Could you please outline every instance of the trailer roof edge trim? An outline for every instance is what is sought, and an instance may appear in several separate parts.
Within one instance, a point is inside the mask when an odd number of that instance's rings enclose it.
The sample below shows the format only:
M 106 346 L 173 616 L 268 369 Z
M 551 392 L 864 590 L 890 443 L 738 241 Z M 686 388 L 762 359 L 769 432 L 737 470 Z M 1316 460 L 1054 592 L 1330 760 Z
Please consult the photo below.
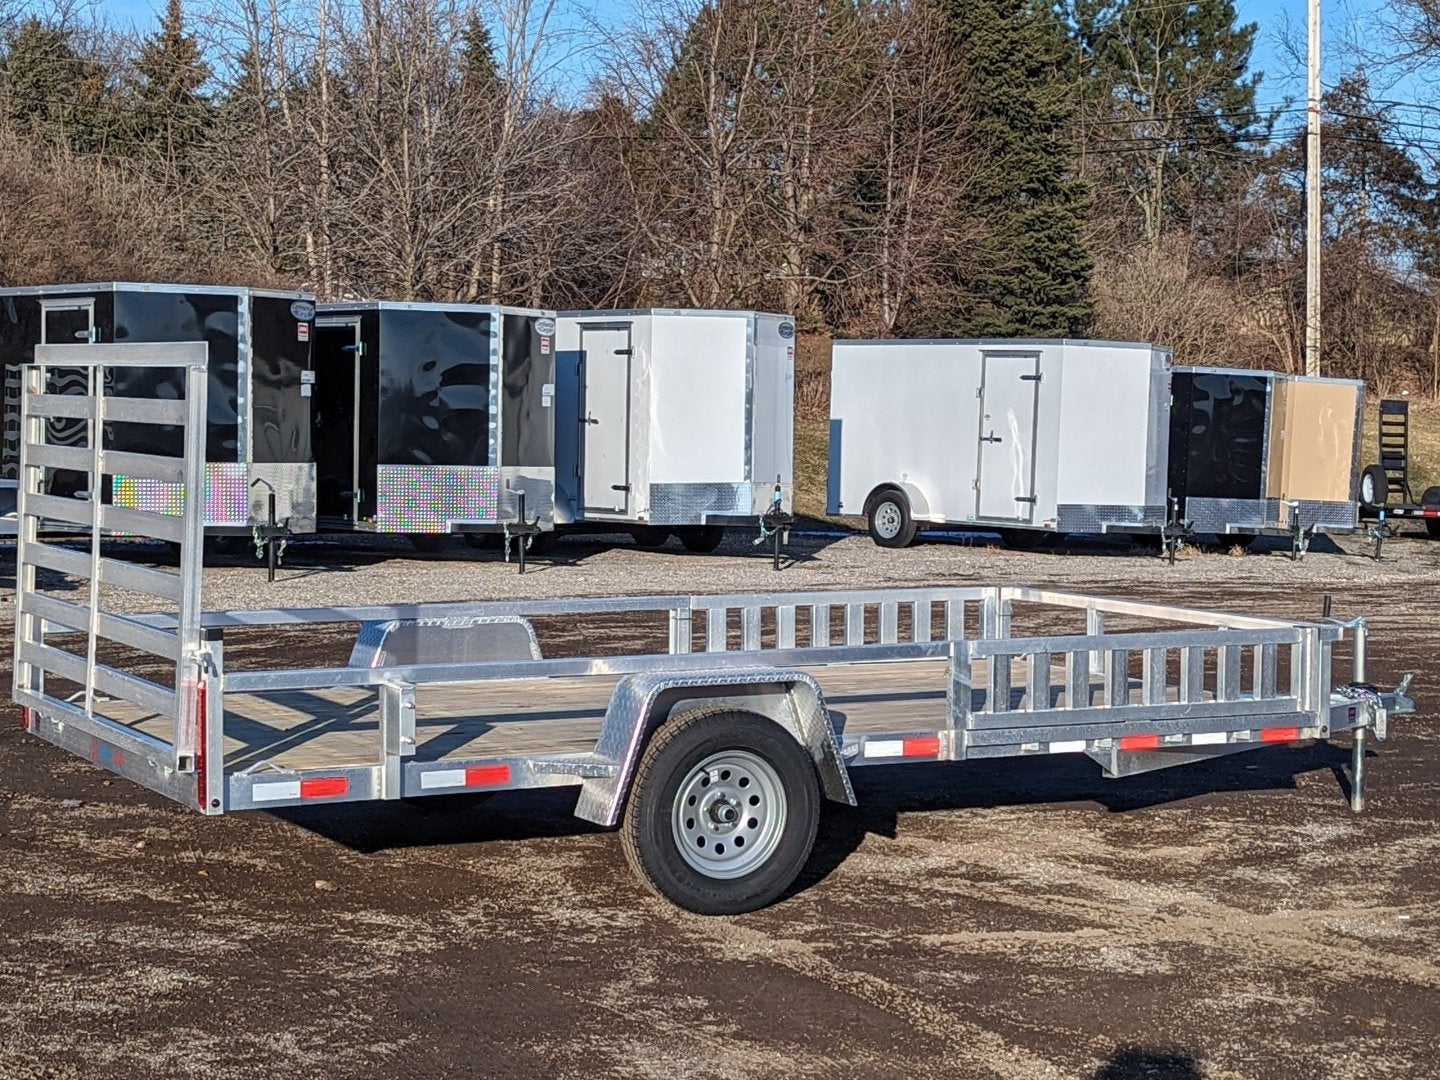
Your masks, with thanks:
M 290 299 L 315 300 L 315 294 L 308 291 L 258 288 L 240 285 L 206 285 L 166 282 L 105 281 L 16 287 L 0 287 L 0 296 L 38 296 L 92 292 L 146 291 L 150 292 L 219 295 L 241 295 Z
M 559 316 L 569 318 L 599 318 L 679 315 L 747 318 L 760 316 L 794 320 L 792 315 L 780 313 L 755 310 L 719 309 L 698 309 L 646 308 L 644 309 L 579 309 L 558 311 Z
M 324 314 L 336 314 L 352 311 L 402 310 L 436 312 L 465 311 L 543 316 L 553 316 L 557 314 L 553 309 L 532 308 L 506 305 L 434 302 L 372 300 L 324 301 L 317 304 L 317 312 Z
M 1169 353 L 1170 347 L 1162 344 L 1145 342 L 1102 340 L 1104 339 L 996 338 L 931 338 L 925 339 L 903 338 L 855 339 L 833 339 L 832 347 L 867 345 L 955 345 L 978 346 L 1088 346 L 1152 351 L 1158 349 Z

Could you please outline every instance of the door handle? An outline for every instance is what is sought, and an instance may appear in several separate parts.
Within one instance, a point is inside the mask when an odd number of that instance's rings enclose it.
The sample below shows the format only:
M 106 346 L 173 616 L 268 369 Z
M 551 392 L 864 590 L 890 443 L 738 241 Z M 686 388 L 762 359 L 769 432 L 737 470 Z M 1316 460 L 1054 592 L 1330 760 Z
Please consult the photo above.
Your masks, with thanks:
M 993 434 L 993 431 L 990 435 L 981 437 L 980 442 L 998 443 L 1003 442 L 1002 438 Z
M 578 421 L 582 424 L 589 425 L 598 425 L 601 421 L 592 417 L 586 417 Z
M 624 485 L 612 485 L 612 490 L 629 493 L 631 489 L 631 487 L 628 483 Z

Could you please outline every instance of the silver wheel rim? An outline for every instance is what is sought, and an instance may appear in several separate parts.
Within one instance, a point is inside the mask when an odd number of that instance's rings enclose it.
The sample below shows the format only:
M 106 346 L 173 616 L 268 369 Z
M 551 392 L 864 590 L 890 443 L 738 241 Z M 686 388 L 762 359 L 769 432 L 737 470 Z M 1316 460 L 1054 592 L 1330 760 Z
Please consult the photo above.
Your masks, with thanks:
M 708 756 L 689 770 L 676 795 L 672 816 L 673 835 L 680 854 L 691 868 L 711 879 L 732 879 L 744 876 L 767 862 L 779 845 L 787 817 L 787 800 L 779 775 L 771 765 L 756 754 L 742 750 L 724 750 Z
M 903 515 L 900 508 L 892 501 L 884 501 L 877 506 L 874 515 L 874 525 L 876 533 L 884 539 L 892 539 L 899 535 L 903 524 Z
M 1375 501 L 1375 486 L 1370 476 L 1362 476 L 1362 491 L 1361 493 L 1362 501 L 1368 504 L 1373 505 Z

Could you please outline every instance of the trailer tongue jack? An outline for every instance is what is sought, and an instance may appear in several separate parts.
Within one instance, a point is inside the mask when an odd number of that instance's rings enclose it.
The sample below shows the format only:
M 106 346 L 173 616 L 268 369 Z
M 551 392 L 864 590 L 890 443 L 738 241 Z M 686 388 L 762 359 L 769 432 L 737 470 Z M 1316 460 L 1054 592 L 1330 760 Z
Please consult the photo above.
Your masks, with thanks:
M 268 489 L 267 502 L 267 519 L 265 525 L 255 525 L 252 530 L 257 559 L 264 558 L 267 564 L 267 582 L 274 583 L 277 567 L 282 559 L 290 534 L 288 517 L 283 521 L 277 520 L 277 499 L 274 487 L 263 478 L 256 478 L 250 486 L 264 485 Z

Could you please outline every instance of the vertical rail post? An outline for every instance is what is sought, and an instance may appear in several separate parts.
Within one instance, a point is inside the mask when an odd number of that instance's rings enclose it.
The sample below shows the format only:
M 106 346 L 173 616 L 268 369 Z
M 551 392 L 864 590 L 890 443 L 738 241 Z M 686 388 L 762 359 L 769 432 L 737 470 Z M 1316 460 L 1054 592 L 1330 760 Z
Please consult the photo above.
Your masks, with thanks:
M 949 651 L 949 677 L 947 689 L 947 725 L 950 730 L 948 755 L 951 760 L 962 760 L 967 756 L 968 738 L 966 733 L 969 729 L 973 702 L 972 643 L 965 640 L 952 640 Z
M 210 814 L 223 812 L 225 797 L 224 702 L 223 691 L 224 653 L 223 629 L 209 626 L 200 631 L 203 651 L 200 655 L 198 692 L 202 693 L 205 705 L 197 748 L 197 800 L 202 813 Z
M 692 611 L 688 602 L 671 608 L 669 614 L 669 652 L 673 655 L 690 653 L 692 648 Z
M 1086 636 L 1098 636 L 1105 634 L 1105 612 L 1092 606 L 1086 606 Z M 1105 671 L 1104 660 L 1104 650 L 1096 649 L 1089 653 L 1089 669 L 1091 674 L 1098 675 L 1104 675 Z
M 1363 725 L 1353 729 L 1351 794 L 1350 804 L 1353 812 L 1363 812 L 1365 797 L 1365 761 L 1367 738 L 1367 726 Z M 1367 661 L 1366 653 L 1367 623 L 1363 618 L 1357 618 L 1354 622 L 1352 681 L 1358 684 L 1365 684 Z M 1365 716 L 1367 724 L 1373 707 L 1367 702 L 1365 706 Z
M 788 650 L 796 648 L 796 606 L 792 603 L 781 603 L 776 608 L 776 648 Z

